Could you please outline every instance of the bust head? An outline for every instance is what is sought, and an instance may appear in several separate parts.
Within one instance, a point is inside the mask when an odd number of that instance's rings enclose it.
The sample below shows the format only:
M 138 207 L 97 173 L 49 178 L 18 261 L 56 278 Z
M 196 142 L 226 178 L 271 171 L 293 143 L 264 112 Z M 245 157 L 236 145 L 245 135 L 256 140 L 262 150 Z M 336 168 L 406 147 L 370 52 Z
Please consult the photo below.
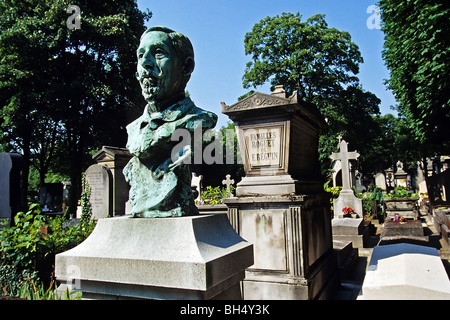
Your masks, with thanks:
M 168 107 L 175 98 L 184 95 L 184 90 L 195 65 L 193 48 L 189 39 L 185 36 L 165 27 L 154 27 L 145 31 L 141 37 L 139 46 L 137 50 L 137 59 L 138 59 L 136 76 L 140 84 L 144 98 L 148 102 L 153 102 L 160 111 Z

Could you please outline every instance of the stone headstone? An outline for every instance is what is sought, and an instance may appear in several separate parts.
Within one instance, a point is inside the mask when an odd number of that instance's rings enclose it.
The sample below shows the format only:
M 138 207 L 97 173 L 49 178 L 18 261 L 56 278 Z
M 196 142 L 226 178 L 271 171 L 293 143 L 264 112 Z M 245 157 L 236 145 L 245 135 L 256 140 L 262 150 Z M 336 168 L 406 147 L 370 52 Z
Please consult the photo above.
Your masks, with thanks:
M 405 243 L 401 243 L 374 247 L 370 262 L 366 272 L 362 288 L 362 294 L 357 298 L 361 300 L 423 300 L 450 299 L 450 282 L 447 274 L 438 252 L 435 248 Z
M 334 216 L 336 218 L 343 217 L 343 213 L 342 209 L 345 207 L 351 207 L 358 216 L 363 217 L 362 200 L 356 197 L 351 187 L 351 179 L 349 163 L 350 160 L 355 160 L 359 157 L 359 153 L 355 152 L 356 151 L 350 152 L 348 150 L 348 144 L 345 140 L 341 140 L 339 147 L 340 152 L 331 154 L 330 158 L 335 161 L 341 161 L 342 171 L 342 190 L 341 190 L 338 198 L 333 200 Z
M 40 187 L 39 196 L 39 200 L 40 206 L 42 213 L 61 213 L 63 208 L 62 209 L 63 199 L 63 183 L 45 183 Z
M 386 179 L 385 175 L 383 173 L 379 172 L 374 175 L 375 183 L 376 187 L 377 187 L 385 191 L 387 190 Z
M 242 284 L 244 299 L 325 299 L 331 296 L 338 285 L 338 274 L 336 261 L 332 255 L 331 215 L 329 203 L 329 194 L 324 192 L 318 159 L 318 143 L 320 132 L 326 127 L 326 123 L 314 105 L 302 102 L 296 92 L 291 97 L 287 97 L 282 86 L 277 86 L 272 94 L 255 93 L 230 106 L 222 103 L 222 113 L 227 114 L 236 125 L 238 141 L 246 175 L 236 186 L 236 196 L 223 200 L 228 207 L 228 218 L 237 232 L 254 245 L 254 263 L 246 272 L 246 277 Z
M 124 215 L 126 212 L 125 204 L 128 200 L 129 196 L 129 186 L 124 177 L 122 170 L 130 159 L 131 155 L 127 149 L 123 148 L 108 146 L 103 146 L 101 150 L 92 156 L 92 157 L 98 164 L 106 166 L 110 170 L 112 178 L 112 215 L 115 216 Z
M 112 215 L 112 209 L 113 199 L 112 194 L 113 190 L 112 185 L 112 176 L 111 172 L 108 167 L 97 164 L 92 165 L 86 170 L 85 177 L 88 184 L 91 189 L 90 200 L 92 211 L 92 219 L 100 219 L 105 218 Z
M 21 155 L 14 153 L 0 153 L 0 219 L 8 221 L 7 227 L 9 226 L 11 220 L 17 212 L 24 210 L 24 206 L 25 202 L 22 198 L 21 181 L 21 175 L 23 163 L 23 159 Z

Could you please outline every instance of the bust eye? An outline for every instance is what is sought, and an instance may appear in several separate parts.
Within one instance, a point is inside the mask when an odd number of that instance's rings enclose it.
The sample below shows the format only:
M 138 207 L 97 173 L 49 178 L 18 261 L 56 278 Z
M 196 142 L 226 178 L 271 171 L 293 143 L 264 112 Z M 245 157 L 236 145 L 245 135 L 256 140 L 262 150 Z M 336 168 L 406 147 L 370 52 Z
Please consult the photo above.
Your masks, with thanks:
M 163 49 L 159 48 L 158 47 L 155 51 L 155 57 L 160 58 L 164 57 L 165 55 L 165 51 Z

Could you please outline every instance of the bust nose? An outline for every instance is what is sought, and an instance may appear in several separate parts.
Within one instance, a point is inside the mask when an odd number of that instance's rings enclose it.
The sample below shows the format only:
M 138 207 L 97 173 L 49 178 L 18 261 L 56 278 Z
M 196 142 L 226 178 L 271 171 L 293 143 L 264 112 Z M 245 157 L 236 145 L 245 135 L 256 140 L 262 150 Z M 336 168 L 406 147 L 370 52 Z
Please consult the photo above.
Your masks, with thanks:
M 155 59 L 152 55 L 147 53 L 147 55 L 146 53 L 141 61 L 141 65 L 145 70 L 150 71 L 156 68 L 156 63 Z

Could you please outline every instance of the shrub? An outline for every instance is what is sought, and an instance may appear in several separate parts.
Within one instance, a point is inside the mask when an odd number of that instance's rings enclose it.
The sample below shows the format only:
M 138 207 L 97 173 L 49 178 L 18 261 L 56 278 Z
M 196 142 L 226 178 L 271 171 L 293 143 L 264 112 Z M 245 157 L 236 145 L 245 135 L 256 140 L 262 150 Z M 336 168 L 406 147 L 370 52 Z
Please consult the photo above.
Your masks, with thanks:
M 14 218 L 14 225 L 7 228 L 3 228 L 0 232 L 0 284 L 3 294 L 13 295 L 17 295 L 25 283 L 32 283 L 34 286 L 42 280 L 46 283 L 52 283 L 52 279 L 54 258 L 57 253 L 63 252 L 81 243 L 93 230 L 95 226 L 95 222 L 91 221 L 81 220 L 76 223 L 61 216 L 51 217 L 40 215 L 39 204 L 32 204 L 27 212 L 19 212 Z
M 224 199 L 230 197 L 236 188 L 230 184 L 230 191 L 228 191 L 226 187 L 220 187 L 220 186 L 212 188 L 212 186 L 207 186 L 205 191 L 202 192 L 200 196 L 200 201 L 196 204 L 203 205 L 209 205 L 222 204 Z

